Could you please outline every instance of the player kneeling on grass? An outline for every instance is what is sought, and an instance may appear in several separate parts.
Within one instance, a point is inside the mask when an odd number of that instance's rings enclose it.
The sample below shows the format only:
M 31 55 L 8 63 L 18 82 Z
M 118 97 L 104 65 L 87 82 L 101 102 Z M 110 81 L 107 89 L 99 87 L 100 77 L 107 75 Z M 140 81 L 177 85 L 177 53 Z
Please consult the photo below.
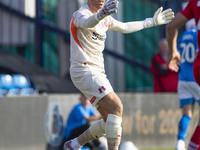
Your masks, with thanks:
M 170 8 L 164 11 L 162 7 L 157 10 L 152 18 L 148 18 L 142 21 L 136 21 L 124 23 L 116 20 L 109 14 L 117 13 L 118 1 L 114 0 L 109 0 L 105 2 L 105 0 L 88 0 L 87 4 L 86 4 L 73 14 L 70 27 L 71 42 L 70 45 L 71 60 L 70 71 L 71 78 L 75 86 L 89 99 L 93 106 L 95 106 L 102 116 L 103 119 L 96 122 L 87 130 L 82 134 L 76 138 L 70 141 L 67 141 L 64 145 L 65 150 L 79 150 L 81 147 L 83 145 L 89 141 L 102 136 L 106 135 L 109 150 L 117 150 L 120 143 L 121 138 L 122 126 L 121 128 L 123 106 L 120 99 L 113 90 L 112 86 L 106 76 L 104 68 L 104 64 L 103 53 L 107 30 L 111 30 L 120 32 L 125 33 L 130 33 L 138 31 L 143 29 L 152 27 L 164 24 L 166 24 L 172 20 L 174 16 L 174 14 Z

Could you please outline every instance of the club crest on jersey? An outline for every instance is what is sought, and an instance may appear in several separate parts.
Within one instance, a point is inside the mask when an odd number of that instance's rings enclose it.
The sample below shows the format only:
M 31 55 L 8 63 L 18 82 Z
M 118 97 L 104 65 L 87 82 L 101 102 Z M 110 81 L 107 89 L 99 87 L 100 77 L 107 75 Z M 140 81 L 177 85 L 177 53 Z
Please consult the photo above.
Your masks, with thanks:
M 107 89 L 103 86 L 100 86 L 102 87 L 98 87 L 100 88 L 98 89 L 100 93 L 101 93 Z
M 102 22 L 102 25 L 105 29 L 107 26 L 106 22 Z

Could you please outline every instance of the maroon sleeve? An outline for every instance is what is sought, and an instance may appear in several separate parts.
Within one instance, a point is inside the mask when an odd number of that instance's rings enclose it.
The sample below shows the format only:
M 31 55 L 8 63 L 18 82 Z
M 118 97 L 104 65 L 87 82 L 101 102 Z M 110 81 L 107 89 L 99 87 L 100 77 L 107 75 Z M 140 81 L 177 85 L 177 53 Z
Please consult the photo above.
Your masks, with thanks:
M 185 9 L 180 11 L 181 15 L 182 14 L 189 20 L 193 18 L 193 8 L 194 0 L 190 0 L 187 5 Z

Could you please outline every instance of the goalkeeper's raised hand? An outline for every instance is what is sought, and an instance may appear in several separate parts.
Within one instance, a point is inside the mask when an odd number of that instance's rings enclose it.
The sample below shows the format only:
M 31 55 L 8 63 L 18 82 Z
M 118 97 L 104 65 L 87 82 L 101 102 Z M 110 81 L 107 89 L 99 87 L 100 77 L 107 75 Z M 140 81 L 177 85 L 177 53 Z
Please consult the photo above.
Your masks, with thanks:
M 169 23 L 174 17 L 174 11 L 173 13 L 172 9 L 168 9 L 162 12 L 163 8 L 164 7 L 160 7 L 155 13 L 153 18 L 154 22 L 155 27 L 156 26 Z
M 118 3 L 118 1 L 116 0 L 109 0 L 107 1 L 106 1 L 103 8 L 101 9 L 100 10 L 97 14 L 97 19 L 100 20 L 101 20 L 107 16 L 114 13 L 117 13 Z

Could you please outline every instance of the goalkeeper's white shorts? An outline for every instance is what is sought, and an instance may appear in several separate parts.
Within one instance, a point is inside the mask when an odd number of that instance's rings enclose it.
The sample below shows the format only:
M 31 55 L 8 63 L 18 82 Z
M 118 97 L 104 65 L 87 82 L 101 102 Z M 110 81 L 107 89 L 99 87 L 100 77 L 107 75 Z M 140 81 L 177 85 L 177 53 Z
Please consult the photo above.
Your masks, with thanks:
M 111 92 L 113 92 L 113 89 L 109 81 L 106 76 L 107 75 L 95 67 L 93 66 L 85 65 L 87 66 L 82 65 L 80 66 L 72 67 L 71 65 L 70 69 L 70 73 L 72 81 L 76 87 L 77 88 L 86 96 L 89 101 L 90 99 L 91 104 L 97 108 L 98 106 L 97 104 L 99 100 L 103 98 L 106 95 Z

